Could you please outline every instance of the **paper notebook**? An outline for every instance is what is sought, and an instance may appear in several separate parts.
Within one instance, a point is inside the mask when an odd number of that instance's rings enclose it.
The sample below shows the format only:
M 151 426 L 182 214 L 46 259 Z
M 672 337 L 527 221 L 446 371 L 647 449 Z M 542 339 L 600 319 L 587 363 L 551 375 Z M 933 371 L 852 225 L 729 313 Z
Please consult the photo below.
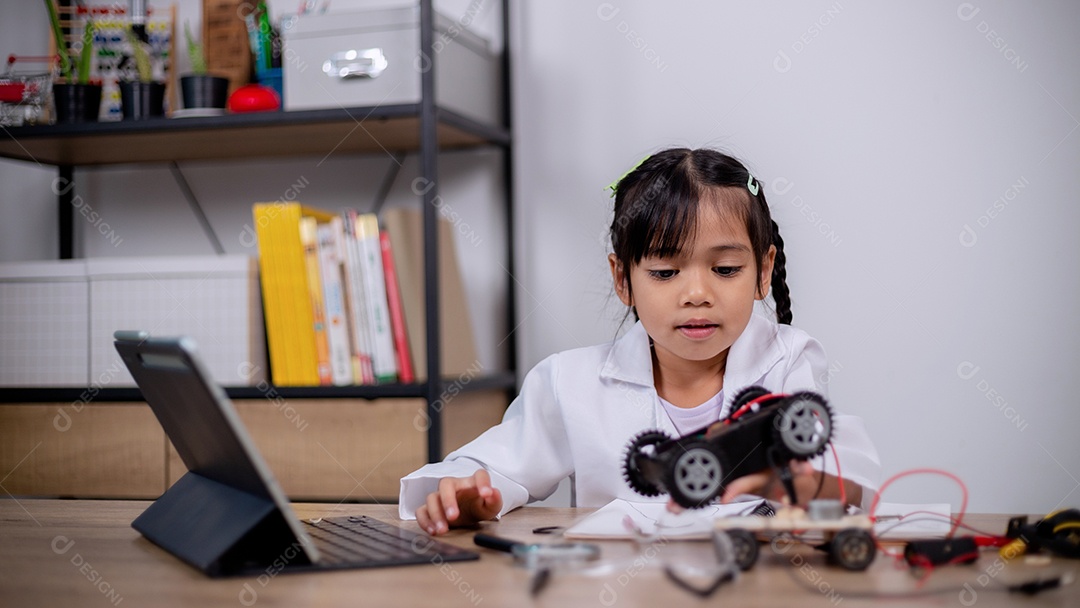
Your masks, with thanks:
M 701 509 L 687 510 L 677 514 L 668 512 L 664 502 L 641 503 L 616 499 L 569 528 L 563 535 L 570 539 L 631 539 L 641 536 L 659 536 L 689 540 L 710 538 L 714 520 L 723 517 L 747 515 L 764 502 L 761 498 L 757 498 L 749 501 L 710 505 Z
M 688 510 L 678 514 L 668 512 L 664 502 L 641 503 L 616 499 L 570 527 L 563 535 L 569 539 L 592 540 L 634 539 L 640 537 L 659 536 L 670 539 L 692 540 L 710 538 L 715 519 L 749 515 L 766 500 L 748 496 L 746 500 L 725 504 L 714 504 L 700 509 Z M 943 538 L 951 527 L 951 509 L 949 504 L 915 504 L 879 503 L 876 512 L 877 522 L 874 527 L 874 535 L 881 540 L 901 540 L 915 538 Z M 769 502 L 774 509 L 781 508 L 779 504 Z

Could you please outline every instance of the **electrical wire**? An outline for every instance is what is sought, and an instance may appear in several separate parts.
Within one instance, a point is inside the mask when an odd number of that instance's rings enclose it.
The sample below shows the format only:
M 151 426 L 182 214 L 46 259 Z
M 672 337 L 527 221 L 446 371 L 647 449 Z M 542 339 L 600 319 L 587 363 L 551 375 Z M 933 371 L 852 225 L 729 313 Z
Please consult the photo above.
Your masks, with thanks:
M 847 502 L 846 490 L 841 471 L 840 461 L 835 447 L 831 441 L 829 441 L 828 445 L 833 454 L 836 467 L 836 476 L 838 481 L 841 505 L 846 508 Z M 824 479 L 824 472 L 821 478 Z

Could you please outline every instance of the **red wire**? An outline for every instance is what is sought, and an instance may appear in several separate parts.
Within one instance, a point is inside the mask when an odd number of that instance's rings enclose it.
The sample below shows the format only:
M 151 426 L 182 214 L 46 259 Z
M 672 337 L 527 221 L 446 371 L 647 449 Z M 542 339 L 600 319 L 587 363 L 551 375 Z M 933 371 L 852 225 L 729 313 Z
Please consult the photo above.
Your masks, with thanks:
M 947 477 L 955 481 L 962 491 L 962 499 L 959 511 L 955 519 L 952 519 L 953 525 L 947 535 L 948 537 L 952 537 L 960 526 L 967 507 L 968 499 L 968 490 L 962 480 L 957 476 L 947 471 L 933 468 L 920 468 L 901 472 L 891 477 L 882 484 L 878 490 L 871 505 L 869 512 L 869 516 L 872 520 L 876 520 L 875 513 L 881 498 L 886 488 L 898 479 L 906 476 L 918 474 L 934 474 Z
M 828 445 L 832 452 L 836 466 L 836 476 L 839 484 L 839 488 L 841 505 L 847 505 L 846 494 L 846 489 L 843 481 L 838 454 L 831 440 Z M 824 476 L 824 471 L 822 473 Z
M 729 424 L 743 414 L 753 406 L 767 399 L 771 399 L 779 397 L 783 397 L 786 395 L 780 394 L 765 394 L 745 404 L 725 419 L 723 423 Z
M 948 477 L 958 484 L 962 492 L 962 500 L 959 512 L 956 518 L 948 517 L 953 524 L 947 536 L 951 538 L 962 524 L 962 519 L 967 507 L 968 493 L 966 486 L 960 478 L 953 474 L 943 470 L 931 468 L 920 468 L 900 472 L 886 480 L 879 488 L 871 504 L 868 514 L 872 522 L 876 522 L 875 513 L 885 489 L 895 481 L 906 476 L 920 474 L 933 474 Z M 888 551 L 878 540 L 875 534 L 874 540 L 878 550 L 887 555 L 892 556 L 898 565 L 906 562 L 903 551 L 895 552 Z M 924 575 L 920 580 L 920 585 L 929 575 L 933 567 L 927 564 L 923 570 Z

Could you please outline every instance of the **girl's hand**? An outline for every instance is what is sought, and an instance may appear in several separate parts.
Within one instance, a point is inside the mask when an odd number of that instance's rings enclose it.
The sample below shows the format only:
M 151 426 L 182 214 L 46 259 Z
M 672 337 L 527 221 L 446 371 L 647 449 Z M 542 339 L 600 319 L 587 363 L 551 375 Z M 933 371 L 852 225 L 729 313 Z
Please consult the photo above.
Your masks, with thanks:
M 728 503 L 741 494 L 754 494 L 780 503 L 787 497 L 787 493 L 777 473 L 773 469 L 768 469 L 733 480 L 726 488 L 720 502 Z M 799 506 L 804 506 L 813 498 L 819 484 L 821 473 L 817 472 L 809 462 L 792 460 L 789 464 Z
M 496 516 L 502 507 L 501 493 L 491 485 L 490 476 L 486 470 L 481 469 L 469 477 L 458 478 L 452 477 L 442 478 L 439 482 L 438 491 L 429 494 L 425 504 L 417 509 L 416 516 L 418 524 L 431 535 L 440 535 L 445 533 L 452 527 L 469 526 Z

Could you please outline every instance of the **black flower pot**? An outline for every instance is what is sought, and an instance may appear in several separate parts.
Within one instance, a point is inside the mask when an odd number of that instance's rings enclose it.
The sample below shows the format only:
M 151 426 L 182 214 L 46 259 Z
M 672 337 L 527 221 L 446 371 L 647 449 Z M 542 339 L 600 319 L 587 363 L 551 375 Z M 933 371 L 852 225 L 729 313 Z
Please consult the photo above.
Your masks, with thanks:
M 121 97 L 123 120 L 138 120 L 164 116 L 164 106 L 165 84 L 156 82 L 119 82 Z
M 180 78 L 183 104 L 184 109 L 207 108 L 225 108 L 228 94 L 229 79 L 210 75 L 187 75 Z
M 53 92 L 56 112 L 56 123 L 63 124 L 97 122 L 99 117 L 102 88 L 101 84 L 53 84 L 52 88 Z

